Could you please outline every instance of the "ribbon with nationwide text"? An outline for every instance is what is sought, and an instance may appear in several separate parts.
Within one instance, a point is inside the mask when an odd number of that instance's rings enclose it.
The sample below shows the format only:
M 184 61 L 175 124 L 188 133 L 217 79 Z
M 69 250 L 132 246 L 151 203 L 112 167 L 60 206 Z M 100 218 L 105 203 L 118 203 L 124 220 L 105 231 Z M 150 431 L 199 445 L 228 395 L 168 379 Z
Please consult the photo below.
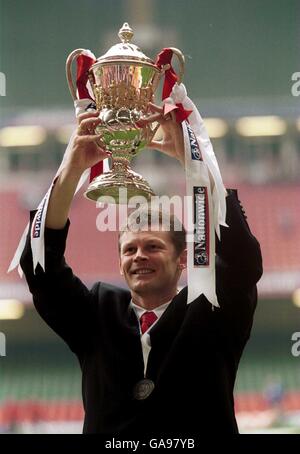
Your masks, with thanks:
M 182 124 L 185 154 L 186 189 L 188 197 L 187 221 L 188 223 L 187 230 L 191 235 L 192 240 L 188 242 L 188 303 L 194 301 L 200 294 L 204 294 L 213 306 L 219 306 L 216 294 L 215 265 L 215 232 L 220 240 L 220 225 L 226 226 L 226 192 L 216 158 L 202 118 L 197 108 L 187 95 L 185 87 L 182 83 L 178 84 L 178 78 L 171 64 L 173 54 L 172 49 L 164 49 L 158 56 L 156 63 L 159 68 L 168 65 L 165 75 L 162 98 L 166 108 L 165 113 L 175 107 L 175 117 L 177 122 Z

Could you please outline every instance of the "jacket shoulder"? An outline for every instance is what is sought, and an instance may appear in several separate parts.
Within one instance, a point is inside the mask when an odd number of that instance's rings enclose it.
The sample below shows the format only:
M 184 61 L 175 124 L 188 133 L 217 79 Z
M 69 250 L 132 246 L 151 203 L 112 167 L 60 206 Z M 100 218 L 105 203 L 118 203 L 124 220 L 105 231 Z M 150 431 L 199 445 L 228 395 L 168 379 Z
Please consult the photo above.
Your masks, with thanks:
M 130 291 L 124 288 L 103 282 L 96 282 L 91 289 L 91 293 L 92 293 L 94 297 L 98 297 L 98 302 L 115 301 L 130 301 L 131 297 Z

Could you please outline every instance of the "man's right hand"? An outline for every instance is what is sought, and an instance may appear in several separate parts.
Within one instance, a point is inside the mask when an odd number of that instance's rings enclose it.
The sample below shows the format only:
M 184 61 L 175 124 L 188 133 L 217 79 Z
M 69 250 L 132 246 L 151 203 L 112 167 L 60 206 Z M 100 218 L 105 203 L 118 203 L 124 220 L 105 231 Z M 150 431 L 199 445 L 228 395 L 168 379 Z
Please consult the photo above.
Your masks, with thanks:
M 98 118 L 99 112 L 87 112 L 79 115 L 77 119 L 78 122 L 77 133 L 74 139 L 73 147 L 67 160 L 66 164 L 69 168 L 83 173 L 86 169 L 111 156 L 110 152 L 105 150 L 99 134 L 95 134 L 95 127 L 101 123 L 101 120 Z
M 99 112 L 86 112 L 78 116 L 78 126 L 76 135 L 74 139 L 72 147 L 60 172 L 55 182 L 49 201 L 46 219 L 46 227 L 54 229 L 61 229 L 65 226 L 73 197 L 78 183 L 83 172 L 99 162 L 110 156 L 110 152 L 106 152 L 103 148 L 99 135 L 95 134 L 95 127 L 101 122 L 98 117 Z

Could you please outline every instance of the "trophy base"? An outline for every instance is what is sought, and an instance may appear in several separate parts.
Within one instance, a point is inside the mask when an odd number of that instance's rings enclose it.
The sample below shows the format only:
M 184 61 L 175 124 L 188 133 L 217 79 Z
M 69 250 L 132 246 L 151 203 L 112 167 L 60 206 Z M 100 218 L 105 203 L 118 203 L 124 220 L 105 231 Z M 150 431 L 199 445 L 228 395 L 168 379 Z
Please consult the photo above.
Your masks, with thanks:
M 128 168 L 126 174 L 119 175 L 113 171 L 106 172 L 95 178 L 90 184 L 87 190 L 84 194 L 89 200 L 112 204 L 125 204 L 130 205 L 130 199 L 133 197 L 140 196 L 144 197 L 146 201 L 150 201 L 151 197 L 155 195 L 148 183 L 142 176 Z

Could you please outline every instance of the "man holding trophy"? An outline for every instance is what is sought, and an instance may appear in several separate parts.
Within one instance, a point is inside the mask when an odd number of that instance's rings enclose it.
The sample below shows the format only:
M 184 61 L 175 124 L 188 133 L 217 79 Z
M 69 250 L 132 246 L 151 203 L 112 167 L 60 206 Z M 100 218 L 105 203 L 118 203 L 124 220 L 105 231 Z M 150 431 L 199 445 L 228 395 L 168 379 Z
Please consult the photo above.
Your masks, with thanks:
M 77 112 L 78 126 L 71 140 L 61 166 L 48 192 L 36 211 L 31 212 L 31 223 L 24 235 L 11 267 L 15 267 L 22 252 L 21 262 L 37 311 L 50 327 L 61 336 L 78 358 L 82 372 L 82 388 L 85 413 L 84 433 L 181 434 L 238 433 L 234 410 L 233 390 L 239 360 L 250 334 L 257 297 L 256 284 L 262 273 L 262 262 L 259 244 L 251 233 L 235 190 L 225 190 L 214 153 L 198 110 L 187 96 L 185 88 L 171 66 L 172 55 L 178 56 L 182 73 L 184 61 L 181 52 L 174 48 L 164 49 L 154 63 L 130 42 L 133 34 L 127 23 L 118 33 L 122 41 L 97 60 L 88 51 L 76 50 L 68 58 L 67 73 Z M 131 157 L 146 145 L 159 150 L 180 161 L 184 170 L 190 204 L 188 210 L 188 230 L 193 232 L 192 239 L 186 242 L 185 230 L 172 215 L 167 229 L 160 211 L 154 224 L 148 207 L 138 208 L 138 225 L 131 215 L 119 234 L 120 272 L 129 287 L 129 291 L 98 281 L 90 291 L 74 274 L 65 261 L 64 254 L 69 224 L 68 216 L 73 197 L 87 174 L 92 180 L 85 195 L 92 200 L 108 196 L 121 204 L 120 189 L 126 188 L 128 196 L 143 195 L 150 202 L 153 192 L 145 179 L 131 170 L 129 164 Z M 162 107 L 153 103 L 153 95 L 161 75 L 165 76 Z M 77 57 L 77 90 L 71 82 L 70 64 Z M 178 282 L 186 267 L 189 285 L 178 292 Z M 158 143 L 152 140 L 156 130 L 153 121 L 162 127 L 163 139 Z M 103 173 L 102 163 L 109 156 L 112 161 L 111 168 Z

